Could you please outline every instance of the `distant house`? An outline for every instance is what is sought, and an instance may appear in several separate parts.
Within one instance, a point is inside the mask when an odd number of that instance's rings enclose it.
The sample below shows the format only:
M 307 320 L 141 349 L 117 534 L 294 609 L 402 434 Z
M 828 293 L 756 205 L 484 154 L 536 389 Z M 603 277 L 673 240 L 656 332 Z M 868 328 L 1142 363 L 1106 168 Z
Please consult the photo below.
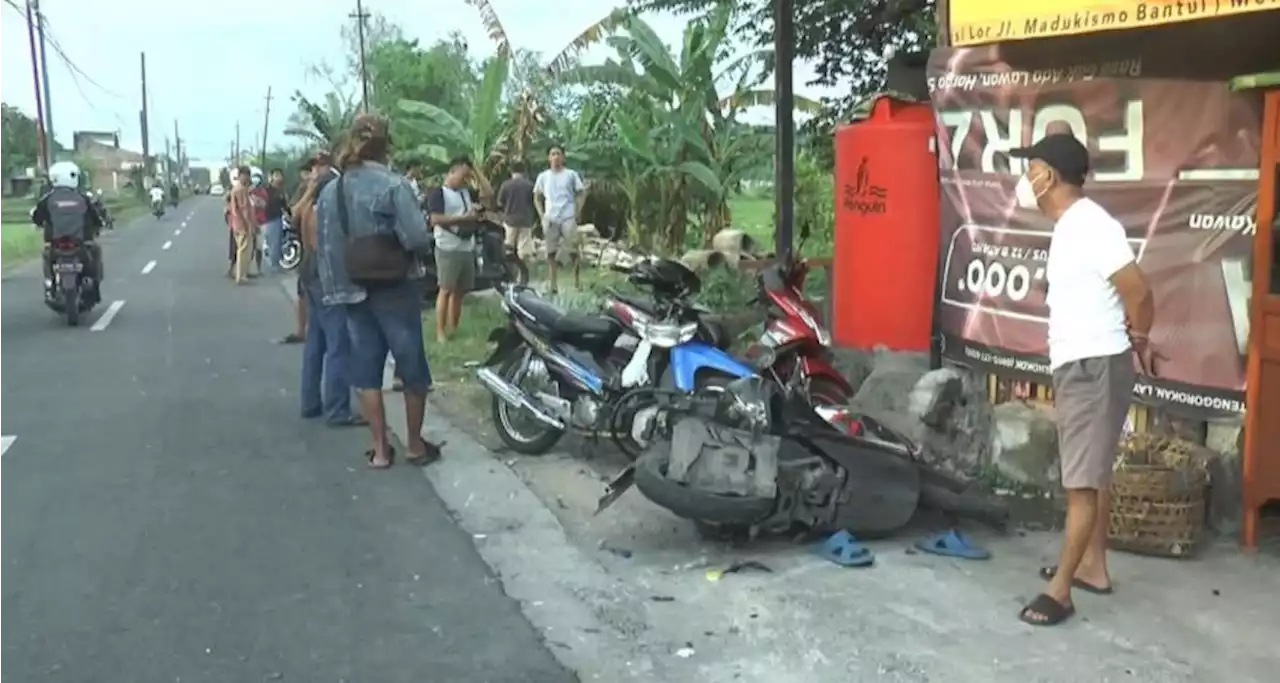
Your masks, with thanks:
M 73 134 L 73 144 L 75 155 L 87 168 L 95 188 L 118 190 L 130 183 L 131 171 L 144 166 L 145 157 L 140 153 L 120 148 L 118 134 L 114 132 L 78 131 Z

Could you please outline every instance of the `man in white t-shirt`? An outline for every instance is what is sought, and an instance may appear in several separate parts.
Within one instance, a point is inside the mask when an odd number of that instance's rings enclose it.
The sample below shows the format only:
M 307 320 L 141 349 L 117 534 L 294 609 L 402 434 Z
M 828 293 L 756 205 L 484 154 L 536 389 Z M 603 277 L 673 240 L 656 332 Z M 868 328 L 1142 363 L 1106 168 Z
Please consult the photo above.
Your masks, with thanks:
M 575 288 L 580 286 L 580 275 L 576 239 L 576 225 L 585 197 L 585 186 L 578 173 L 564 166 L 564 148 L 559 145 L 552 145 L 548 151 L 549 169 L 541 172 L 537 177 L 534 186 L 534 204 L 541 219 L 548 258 L 550 287 L 552 293 L 557 292 L 557 271 L 558 259 L 561 254 L 567 254 L 573 263 Z
M 1045 137 L 1031 147 L 1012 150 L 1011 156 L 1028 159 L 1026 174 L 1018 180 L 1015 195 L 1020 208 L 1040 211 L 1055 222 L 1047 263 L 1049 320 L 1048 341 L 1056 411 L 1062 484 L 1066 492 L 1067 516 L 1058 564 L 1040 570 L 1049 587 L 1025 607 L 1019 617 L 1028 624 L 1048 626 L 1058 624 L 1074 614 L 1071 588 L 1107 595 L 1112 591 L 1106 561 L 1106 541 L 1110 502 L 1109 488 L 1114 460 L 1135 384 L 1134 356 L 1147 376 L 1153 375 L 1153 352 L 1147 343 L 1154 312 L 1153 295 L 1138 265 L 1123 226 L 1101 206 L 1083 195 L 1082 188 L 1090 168 L 1087 148 L 1070 133 L 1057 133 Z

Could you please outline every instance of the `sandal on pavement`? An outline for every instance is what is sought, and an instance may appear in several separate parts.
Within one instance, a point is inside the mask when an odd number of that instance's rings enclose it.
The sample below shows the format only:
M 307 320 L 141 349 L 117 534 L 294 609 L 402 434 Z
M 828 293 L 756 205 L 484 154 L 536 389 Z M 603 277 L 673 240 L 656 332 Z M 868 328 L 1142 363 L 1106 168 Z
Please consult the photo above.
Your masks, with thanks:
M 394 463 L 396 453 L 394 447 L 388 446 L 386 463 L 375 463 L 376 453 L 375 449 L 370 449 L 365 452 L 365 456 L 368 464 L 368 469 L 386 469 L 391 467 Z
M 367 426 L 368 422 L 363 417 L 356 415 L 352 415 L 343 418 L 327 421 L 329 427 L 339 428 L 348 427 Z
M 282 345 L 297 344 L 305 342 L 305 338 L 302 336 L 295 333 L 290 333 L 277 340 L 277 343 Z
M 817 555 L 844 567 L 868 567 L 874 565 L 875 557 L 871 550 L 863 546 L 847 531 L 842 530 L 811 547 L 811 551 Z
M 442 455 L 442 447 L 448 442 L 442 442 L 438 444 L 433 443 L 420 438 L 426 452 L 421 455 L 410 453 L 405 460 L 408 464 L 419 467 L 425 467 L 441 459 Z
M 989 551 L 974 544 L 959 529 L 953 529 L 947 532 L 936 534 L 918 541 L 914 544 L 916 549 L 928 553 L 944 556 L 975 560 L 983 560 L 990 559 L 991 555 Z
M 1053 626 L 1064 622 L 1076 612 L 1073 605 L 1064 605 L 1051 596 L 1044 594 L 1040 594 L 1024 607 L 1018 616 L 1021 621 L 1034 626 Z
M 1072 587 L 1096 595 L 1109 595 L 1113 593 L 1113 586 L 1101 587 L 1078 578 L 1074 578 L 1072 582 Z M 1057 574 L 1057 566 L 1046 566 L 1039 569 L 1039 575 L 1043 580 L 1048 581 L 1052 580 Z

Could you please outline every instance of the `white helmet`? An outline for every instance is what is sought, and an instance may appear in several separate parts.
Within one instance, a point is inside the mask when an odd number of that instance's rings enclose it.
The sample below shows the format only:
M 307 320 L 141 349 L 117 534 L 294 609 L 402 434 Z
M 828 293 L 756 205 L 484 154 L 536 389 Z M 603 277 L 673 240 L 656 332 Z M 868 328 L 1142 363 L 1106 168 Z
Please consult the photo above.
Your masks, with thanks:
M 263 181 L 264 175 L 262 171 L 259 167 L 253 166 L 250 170 L 251 183 L 255 185 L 259 184 Z
M 80 180 L 80 169 L 74 162 L 68 161 L 62 161 L 54 164 L 50 167 L 48 173 L 51 184 L 55 187 L 63 187 L 73 189 L 78 189 Z

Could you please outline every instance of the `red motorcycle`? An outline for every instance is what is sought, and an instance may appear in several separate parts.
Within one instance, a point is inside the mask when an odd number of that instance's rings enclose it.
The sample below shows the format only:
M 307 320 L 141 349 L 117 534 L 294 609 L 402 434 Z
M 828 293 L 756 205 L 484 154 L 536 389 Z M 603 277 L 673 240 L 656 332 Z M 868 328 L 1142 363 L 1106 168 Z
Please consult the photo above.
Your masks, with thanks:
M 819 311 L 803 294 L 803 286 L 810 269 L 806 260 L 788 256 L 762 270 L 756 279 L 760 290 L 758 301 L 768 307 L 768 319 L 759 342 L 747 355 L 769 354 L 771 358 L 757 359 L 756 367 L 767 367 L 781 385 L 808 396 L 812 405 L 844 405 L 853 397 L 853 386 L 834 368 L 830 347 L 832 343 L 831 334 L 822 323 Z M 801 245 L 807 231 L 802 230 Z

